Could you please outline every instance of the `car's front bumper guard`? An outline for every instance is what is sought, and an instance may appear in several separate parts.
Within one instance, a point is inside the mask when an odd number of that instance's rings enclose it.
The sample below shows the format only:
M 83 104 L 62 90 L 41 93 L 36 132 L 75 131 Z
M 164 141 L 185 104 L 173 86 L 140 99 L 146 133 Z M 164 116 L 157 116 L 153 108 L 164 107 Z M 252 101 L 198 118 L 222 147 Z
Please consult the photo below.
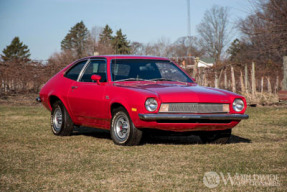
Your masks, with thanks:
M 165 120 L 238 120 L 247 119 L 250 117 L 246 114 L 139 114 L 139 118 L 142 120 L 148 121 Z

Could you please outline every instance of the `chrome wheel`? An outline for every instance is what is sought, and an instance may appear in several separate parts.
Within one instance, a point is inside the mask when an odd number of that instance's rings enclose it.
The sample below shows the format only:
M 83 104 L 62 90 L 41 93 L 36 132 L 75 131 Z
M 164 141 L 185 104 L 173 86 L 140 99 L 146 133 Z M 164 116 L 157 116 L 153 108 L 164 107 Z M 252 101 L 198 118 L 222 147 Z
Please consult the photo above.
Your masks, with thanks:
M 130 126 L 129 119 L 126 114 L 122 113 L 120 115 L 119 114 L 115 120 L 114 127 L 114 131 L 116 136 L 119 140 L 123 141 L 127 140 L 127 139 L 129 136 L 130 130 Z
M 54 132 L 58 133 L 59 132 L 60 132 L 62 125 L 63 121 L 62 117 L 63 117 L 61 108 L 59 107 L 57 107 L 54 111 L 53 118 L 53 122 L 52 120 Z
M 72 134 L 74 126 L 74 124 L 70 116 L 62 102 L 59 100 L 52 104 L 51 119 L 50 118 L 51 125 L 51 129 L 54 135 L 63 136 L 68 136 Z
M 140 143 L 142 136 L 142 131 L 136 128 L 130 118 L 128 113 L 124 107 L 119 107 L 117 108 L 112 110 L 112 117 L 110 133 L 111 133 L 111 137 L 114 143 L 118 145 L 122 145 L 127 146 L 137 145 Z

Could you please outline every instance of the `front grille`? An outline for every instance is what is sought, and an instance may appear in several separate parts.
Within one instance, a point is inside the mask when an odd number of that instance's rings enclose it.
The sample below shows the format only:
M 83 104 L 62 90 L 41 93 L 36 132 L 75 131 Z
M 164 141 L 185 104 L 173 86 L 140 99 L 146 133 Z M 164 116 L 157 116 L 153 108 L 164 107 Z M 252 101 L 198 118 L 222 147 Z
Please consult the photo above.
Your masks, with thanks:
M 161 106 L 160 112 L 171 113 L 225 113 L 229 112 L 229 104 L 208 103 L 163 103 Z

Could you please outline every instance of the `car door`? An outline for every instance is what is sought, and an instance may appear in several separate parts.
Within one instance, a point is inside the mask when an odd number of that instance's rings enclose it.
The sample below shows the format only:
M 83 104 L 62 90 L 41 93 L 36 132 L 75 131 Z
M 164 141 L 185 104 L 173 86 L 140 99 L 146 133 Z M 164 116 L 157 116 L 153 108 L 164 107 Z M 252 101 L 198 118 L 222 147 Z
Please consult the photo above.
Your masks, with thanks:
M 107 65 L 106 60 L 102 59 L 95 59 L 90 61 L 80 75 L 78 81 L 74 82 L 71 88 L 68 96 L 69 104 L 70 108 L 75 115 L 77 119 L 82 125 L 91 126 L 101 127 L 105 127 L 106 123 L 107 123 L 108 103 L 107 99 L 105 99 L 105 90 L 107 86 Z M 93 74 L 100 75 L 101 77 L 100 83 L 94 82 L 92 81 L 91 77 Z

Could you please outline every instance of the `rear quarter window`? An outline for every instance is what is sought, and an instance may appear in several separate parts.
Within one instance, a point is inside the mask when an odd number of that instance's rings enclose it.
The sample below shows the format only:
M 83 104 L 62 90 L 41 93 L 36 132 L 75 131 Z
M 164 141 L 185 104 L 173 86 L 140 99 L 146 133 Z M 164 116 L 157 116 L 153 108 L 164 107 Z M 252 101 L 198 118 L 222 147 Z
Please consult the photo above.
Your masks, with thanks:
M 86 63 L 88 61 L 84 60 L 86 61 L 82 61 L 76 64 L 70 69 L 66 72 L 65 77 L 67 77 L 68 78 L 76 81 L 77 80 L 80 73 L 82 69 Z

